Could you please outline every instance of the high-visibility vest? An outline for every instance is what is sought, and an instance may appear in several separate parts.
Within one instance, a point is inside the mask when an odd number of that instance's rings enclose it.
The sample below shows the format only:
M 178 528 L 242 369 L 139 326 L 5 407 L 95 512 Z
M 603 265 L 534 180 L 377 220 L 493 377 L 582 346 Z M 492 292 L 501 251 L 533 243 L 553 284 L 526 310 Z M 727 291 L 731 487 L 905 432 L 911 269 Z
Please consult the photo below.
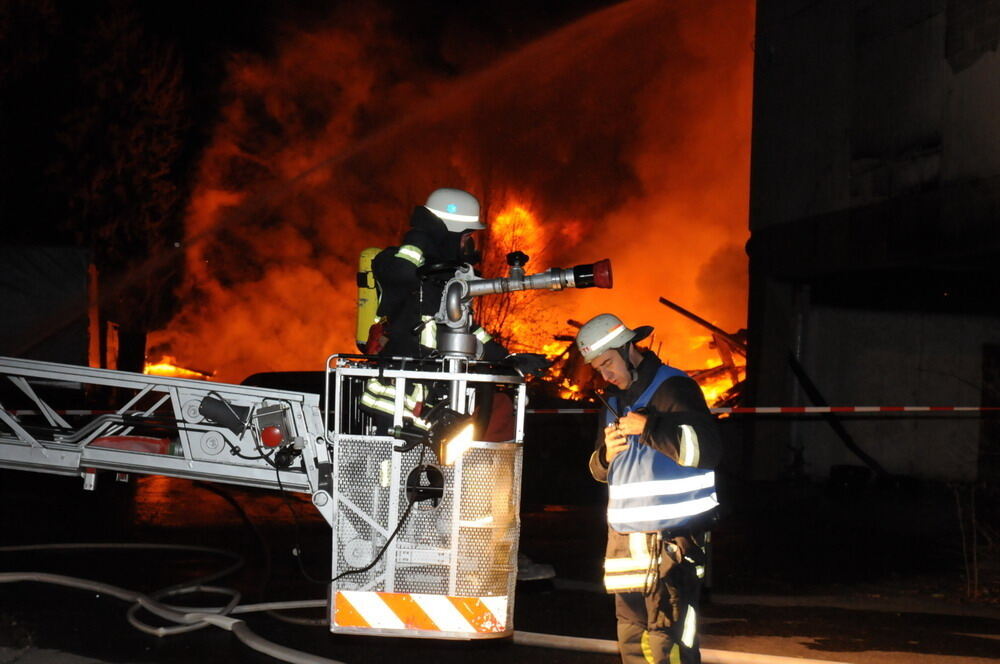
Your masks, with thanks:
M 680 425 L 680 460 L 691 465 L 681 465 L 661 452 L 639 442 L 639 436 L 629 436 L 629 446 L 612 460 L 608 473 L 609 496 L 608 511 L 608 523 L 616 532 L 668 532 L 681 530 L 696 521 L 707 517 L 718 507 L 714 471 L 695 468 L 698 456 L 696 435 L 692 426 Z M 646 406 L 660 385 L 669 378 L 687 375 L 682 371 L 663 365 L 637 400 L 620 415 Z M 608 410 L 605 419 L 606 424 L 610 424 L 615 416 Z M 617 398 L 613 397 L 608 401 L 617 410 Z

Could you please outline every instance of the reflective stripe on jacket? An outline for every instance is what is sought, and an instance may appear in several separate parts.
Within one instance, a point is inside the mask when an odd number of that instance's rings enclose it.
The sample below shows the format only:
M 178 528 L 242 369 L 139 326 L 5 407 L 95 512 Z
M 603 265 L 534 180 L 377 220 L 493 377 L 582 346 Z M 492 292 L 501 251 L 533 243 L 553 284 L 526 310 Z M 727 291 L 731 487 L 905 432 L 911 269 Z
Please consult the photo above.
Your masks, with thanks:
M 395 411 L 396 388 L 394 383 L 384 384 L 374 377 L 366 382 L 364 391 L 360 400 L 361 407 L 392 416 Z M 415 414 L 417 407 L 421 405 L 426 397 L 426 389 L 423 384 L 416 383 L 409 394 L 404 394 L 403 401 L 403 420 L 410 420 L 414 425 L 427 430 L 430 426 Z

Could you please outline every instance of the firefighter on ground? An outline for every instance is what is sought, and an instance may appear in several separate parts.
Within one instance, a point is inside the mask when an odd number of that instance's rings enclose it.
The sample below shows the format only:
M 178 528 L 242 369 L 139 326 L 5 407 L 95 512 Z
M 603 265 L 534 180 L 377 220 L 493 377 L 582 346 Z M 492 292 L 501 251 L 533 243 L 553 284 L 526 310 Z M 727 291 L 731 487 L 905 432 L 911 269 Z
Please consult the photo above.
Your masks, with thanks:
M 655 663 L 700 663 L 697 615 L 706 562 L 707 533 L 717 508 L 713 471 L 721 455 L 720 437 L 699 386 L 681 371 L 663 364 L 652 351 L 635 346 L 653 331 L 647 325 L 630 330 L 616 315 L 600 314 L 582 326 L 575 341 L 585 361 L 609 383 L 607 405 L 589 466 L 594 479 L 609 483 L 608 538 L 603 576 L 607 591 L 615 595 L 618 643 L 624 664 Z

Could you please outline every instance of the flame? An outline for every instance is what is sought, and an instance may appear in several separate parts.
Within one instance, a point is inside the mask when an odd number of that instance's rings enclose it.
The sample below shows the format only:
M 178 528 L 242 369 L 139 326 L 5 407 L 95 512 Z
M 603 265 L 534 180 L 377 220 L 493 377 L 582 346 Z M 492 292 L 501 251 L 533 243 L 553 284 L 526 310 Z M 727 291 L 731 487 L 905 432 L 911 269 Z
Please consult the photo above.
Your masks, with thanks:
M 734 385 L 732 379 L 726 375 L 708 380 L 700 384 L 701 389 L 706 399 L 706 403 L 711 406 L 718 402 Z
M 540 353 L 550 360 L 554 360 L 562 356 L 566 353 L 569 343 L 564 341 L 557 341 L 553 340 L 543 344 L 538 351 Z
M 582 400 L 584 395 L 580 386 L 573 384 L 569 378 L 563 378 L 559 385 L 560 386 L 559 397 L 567 400 Z
M 511 195 L 490 223 L 482 270 L 489 276 L 504 276 L 508 274 L 507 254 L 518 250 L 530 257 L 524 268 L 527 275 L 548 268 L 549 232 L 524 196 Z M 545 352 L 538 349 L 553 343 L 554 323 L 543 300 L 548 293 L 541 291 L 522 291 L 508 294 L 484 296 L 476 304 L 477 319 L 502 343 L 512 351 L 533 352 Z
M 212 377 L 208 374 L 178 366 L 176 358 L 166 355 L 159 358 L 161 359 L 154 363 L 147 362 L 144 366 L 143 373 L 149 375 L 207 380 Z

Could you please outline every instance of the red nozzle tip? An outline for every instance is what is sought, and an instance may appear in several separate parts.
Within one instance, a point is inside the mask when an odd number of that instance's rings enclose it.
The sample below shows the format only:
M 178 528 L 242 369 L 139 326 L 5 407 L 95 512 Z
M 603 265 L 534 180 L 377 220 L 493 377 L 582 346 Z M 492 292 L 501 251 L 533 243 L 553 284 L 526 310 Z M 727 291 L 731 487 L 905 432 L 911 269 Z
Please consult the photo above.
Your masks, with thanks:
M 593 270 L 594 286 L 601 288 L 612 288 L 613 282 L 611 263 L 609 259 L 603 259 L 593 264 Z
M 261 430 L 261 440 L 263 444 L 269 447 L 275 447 L 279 445 L 283 442 L 283 432 L 276 426 L 268 426 Z

